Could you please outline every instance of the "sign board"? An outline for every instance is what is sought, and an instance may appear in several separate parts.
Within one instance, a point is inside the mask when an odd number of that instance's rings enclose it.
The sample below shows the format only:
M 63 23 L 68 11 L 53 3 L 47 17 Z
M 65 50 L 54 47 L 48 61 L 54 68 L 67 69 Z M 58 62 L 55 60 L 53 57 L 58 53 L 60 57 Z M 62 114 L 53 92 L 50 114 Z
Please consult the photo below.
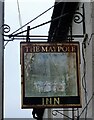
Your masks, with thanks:
M 21 71 L 22 99 L 22 108 L 27 108 L 42 107 L 46 108 L 51 107 L 51 108 L 68 107 L 81 107 L 80 90 L 80 60 L 79 43 L 77 42 L 73 42 L 67 43 L 69 42 L 63 43 L 34 43 L 28 42 L 30 43 L 23 42 L 22 41 L 20 45 L 21 57 Z

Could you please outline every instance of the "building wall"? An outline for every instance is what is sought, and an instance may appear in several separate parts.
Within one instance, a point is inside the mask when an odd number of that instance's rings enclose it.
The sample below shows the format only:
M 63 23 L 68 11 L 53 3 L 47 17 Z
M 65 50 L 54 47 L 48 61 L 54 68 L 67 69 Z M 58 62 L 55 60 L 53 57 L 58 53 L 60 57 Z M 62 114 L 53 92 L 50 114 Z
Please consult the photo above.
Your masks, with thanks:
M 94 41 L 93 36 L 91 40 L 90 41 L 91 36 L 94 31 L 94 4 L 93 2 L 85 2 L 84 4 L 85 12 L 85 28 L 86 26 L 85 30 L 86 30 L 85 36 L 87 33 L 88 37 L 86 40 L 85 37 L 81 38 L 81 39 L 79 38 L 73 39 L 79 41 L 80 43 L 81 63 L 80 67 L 81 71 L 80 69 L 81 77 L 81 85 L 82 101 L 82 107 L 80 110 L 79 108 L 80 114 L 83 110 L 83 112 L 80 117 L 83 118 L 87 117 L 88 118 L 92 118 L 94 119 L 93 113 L 94 109 L 92 103 L 93 105 L 93 99 L 91 99 L 93 94 L 94 82 L 93 83 L 94 75 L 93 77 L 94 72 L 93 61 L 94 63 L 93 57 L 94 53 L 93 52 L 94 44 L 93 46 Z M 73 26 L 73 34 L 83 34 L 82 28 L 83 30 L 83 25 L 82 23 L 77 25 L 77 24 L 74 23 Z M 86 112 L 86 108 L 84 111 L 84 109 L 86 106 L 86 97 L 87 99 L 87 104 L 89 100 L 90 100 L 90 101 L 87 107 L 87 114 L 85 117 Z M 82 12 L 81 8 L 83 4 L 83 3 L 80 3 L 79 7 L 80 12 Z M 86 88 L 87 94 L 85 94 L 85 89 L 84 91 L 85 84 L 86 82 Z M 85 46 L 82 50 L 82 45 L 84 41 Z M 84 61 L 83 56 L 85 59 L 85 64 Z M 84 51 L 84 57 L 83 55 L 82 51 L 83 53 Z
M 85 90 L 84 91 L 85 84 L 86 82 L 86 88 L 87 92 L 86 97 L 87 95 L 87 104 L 89 100 L 90 100 L 90 101 L 87 108 L 87 115 L 86 117 L 88 118 L 92 118 L 94 120 L 94 99 L 93 95 L 94 89 L 94 2 L 86 2 L 84 3 L 85 11 L 85 19 L 86 29 L 86 33 L 88 36 L 88 37 L 86 40 L 85 37 L 81 38 L 76 38 L 73 40 L 81 42 L 80 43 L 81 63 L 80 68 L 82 69 L 80 70 L 81 76 L 81 85 L 82 101 L 82 108 L 79 109 L 79 114 L 81 114 L 80 118 L 85 118 L 86 113 L 86 108 L 84 111 L 84 109 L 86 105 Z M 83 26 L 82 28 L 83 24 L 81 23 L 82 24 L 77 24 L 73 22 L 73 34 L 77 34 L 78 35 L 83 34 L 83 30 L 82 32 Z M 85 61 L 85 67 L 84 65 L 84 61 L 82 51 L 82 44 L 85 39 L 85 43 L 86 47 L 83 48 Z M 82 12 L 81 6 L 82 8 L 83 3 L 80 3 L 79 6 L 79 11 Z M 70 113 L 66 112 L 65 114 L 71 117 L 72 117 L 71 111 Z M 63 117 L 58 114 L 57 115 L 58 118 Z M 53 118 L 53 116 L 51 113 L 50 116 L 51 117 Z M 82 110 L 83 112 L 81 115 Z M 46 115 L 46 118 L 48 116 Z M 49 118 L 49 113 L 48 115 Z M 92 34 L 93 32 L 93 36 Z M 46 112 L 47 115 L 47 111 Z M 43 116 L 45 117 L 45 115 Z M 76 116 L 76 113 L 75 114 Z
M 94 7 L 94 3 L 92 2 L 86 2 L 84 3 L 85 13 L 85 28 L 86 26 L 85 30 L 86 30 L 85 36 L 87 33 L 88 37 L 86 40 L 85 37 L 81 38 L 81 39 L 79 38 L 73 39 L 79 41 L 80 43 L 81 63 L 80 67 L 81 71 L 80 69 L 81 77 L 81 85 L 82 101 L 82 107 L 80 110 L 79 108 L 80 114 L 83 110 L 83 112 L 80 117 L 83 118 L 87 117 L 88 118 L 92 118 L 94 119 L 93 113 L 94 109 L 92 103 L 93 105 L 93 99 L 91 99 L 93 94 L 94 83 L 93 82 L 94 77 L 93 75 L 94 70 L 93 66 L 92 68 L 94 59 L 93 57 L 94 53 L 93 55 L 93 46 L 94 48 L 93 44 L 94 42 L 93 36 L 91 40 L 90 39 L 92 34 L 94 30 L 94 19 L 93 15 L 94 17 L 94 11 L 93 13 Z M 83 34 L 82 28 L 83 30 L 83 25 L 82 23 L 77 25 L 78 24 L 73 23 L 73 34 Z M 84 111 L 84 109 L 86 106 L 86 96 L 87 98 L 87 104 L 89 100 L 90 100 L 90 101 L 87 107 L 87 114 L 85 117 L 86 112 L 86 108 Z M 80 9 L 79 9 L 82 14 L 81 6 L 82 8 L 83 3 L 80 3 L 79 6 Z M 87 93 L 85 97 L 85 92 L 84 88 L 85 86 L 85 82 L 86 84 L 86 89 Z M 84 41 L 85 46 L 82 50 L 82 45 Z M 84 52 L 84 57 L 82 52 L 82 51 Z M 85 59 L 85 64 L 84 61 L 83 56 Z
M 3 25 L 4 21 L 4 13 L 3 15 L 4 11 L 4 2 L 1 2 L 0 0 L 0 120 L 3 118 L 3 72 L 4 74 L 3 69 L 3 64 L 4 66 L 3 61 L 3 37 L 1 33 L 3 33 L 3 30 L 1 26 Z
M 92 33 L 92 16 L 91 18 L 92 12 L 92 3 L 90 2 L 86 2 L 88 3 L 84 3 L 85 11 L 85 19 L 86 31 L 87 36 L 88 34 L 88 39 L 87 37 L 86 41 L 85 38 L 82 38 L 82 41 L 80 43 L 82 46 L 82 42 L 85 40 L 85 44 L 87 46 L 83 48 L 85 61 L 85 69 L 84 66 L 84 62 L 83 55 L 81 54 L 81 79 L 82 93 L 82 104 L 83 106 L 81 110 L 80 108 L 80 112 L 83 110 L 86 105 L 86 100 L 85 100 L 87 96 L 87 102 L 89 101 L 92 96 L 92 85 L 93 87 L 92 80 L 93 80 L 92 77 L 92 43 L 89 44 L 88 42 L 89 42 L 90 37 Z M 87 115 L 88 118 L 92 118 L 92 100 L 91 100 L 87 108 Z M 84 81 L 84 85 L 86 81 L 86 89 L 87 93 L 85 98 L 85 91 L 83 85 L 83 81 Z M 85 118 L 86 110 L 86 109 L 85 109 L 82 115 L 81 116 L 81 117 Z M 85 72 L 85 76 L 84 79 L 83 78 Z M 81 48 L 81 52 L 82 53 L 82 49 Z M 78 30 L 80 30 L 79 28 Z
M 92 15 L 91 13 L 92 21 L 92 44 L 91 42 L 92 46 L 92 86 L 93 84 L 92 88 L 92 92 L 94 95 L 94 2 L 92 2 Z M 94 107 L 92 107 L 92 112 L 93 120 L 94 120 Z M 93 96 L 92 106 L 94 106 L 94 98 Z

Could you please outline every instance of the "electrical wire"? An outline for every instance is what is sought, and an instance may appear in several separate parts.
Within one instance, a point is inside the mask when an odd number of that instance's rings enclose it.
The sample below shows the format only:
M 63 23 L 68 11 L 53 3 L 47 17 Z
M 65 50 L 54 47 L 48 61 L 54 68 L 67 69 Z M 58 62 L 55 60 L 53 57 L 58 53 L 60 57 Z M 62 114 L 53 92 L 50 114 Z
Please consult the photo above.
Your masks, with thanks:
M 80 118 L 82 114 L 85 110 L 86 108 L 87 110 L 87 108 L 94 96 L 94 91 L 91 97 L 82 111 L 78 117 L 79 118 Z
M 83 69 L 83 73 L 84 73 L 82 77 L 82 85 L 85 92 L 87 92 L 85 86 L 85 82 L 86 70 L 86 62 L 84 52 L 84 44 L 82 42 L 82 55 L 84 63 L 82 64 L 84 64 L 83 67 L 84 65 Z
M 78 115 L 77 119 L 79 119 L 84 112 L 85 110 L 85 120 L 87 119 L 87 114 L 88 106 L 93 98 L 94 96 L 94 91 L 90 99 L 89 100 L 88 102 L 87 97 L 87 91 L 86 87 L 87 89 L 86 77 L 85 79 L 86 73 L 86 61 L 85 57 L 84 48 L 86 47 L 85 43 L 86 44 L 84 40 L 82 43 L 82 53 L 84 64 L 84 74 L 82 78 L 82 85 L 85 92 L 85 104 L 86 104 L 81 113 Z M 90 39 L 89 37 L 87 44 L 88 42 L 88 46 L 90 44 L 92 37 L 94 34 L 93 32 L 90 36 Z
M 20 10 L 19 1 L 17 0 L 17 5 L 19 18 L 19 22 L 21 30 L 22 32 L 22 23 L 21 14 Z
M 92 33 L 88 41 L 88 45 L 89 45 L 94 34 L 94 33 Z
M 24 25 L 12 33 L 10 34 L 12 35 L 17 32 L 21 29 L 23 28 L 35 20 L 40 17 L 47 12 L 60 3 L 58 1 L 57 3 L 46 10 L 33 19 L 28 22 Z
M 19 18 L 19 24 L 21 29 L 21 33 L 23 30 L 22 25 L 22 21 L 20 9 L 19 0 L 17 0 L 17 5 Z M 24 41 L 24 36 L 23 39 Z M 22 34 L 23 36 L 23 33 Z
M 19 21 L 20 27 L 22 27 L 22 22 L 20 9 L 19 2 L 18 0 L 17 1 L 18 14 L 19 15 L 18 18 L 19 16 Z M 6 47 L 10 40 L 6 42 L 4 46 L 4 49 Z M 23 31 L 22 28 L 21 29 L 21 33 Z M 12 39 L 11 41 L 13 41 Z M 23 39 L 24 39 L 24 38 L 23 37 Z
M 84 66 L 83 64 L 83 74 L 84 72 L 82 79 L 82 85 L 85 92 L 85 104 L 87 105 L 87 88 L 86 75 L 86 61 L 84 52 L 85 44 L 83 41 L 82 46 L 82 55 L 84 64 L 83 62 Z M 85 120 L 87 117 L 87 107 L 86 107 L 85 111 L 86 109 L 85 114 Z
M 88 104 L 89 105 L 87 102 L 87 91 L 86 87 L 87 89 L 87 84 L 85 79 L 86 73 L 86 62 L 84 52 L 84 48 L 86 45 L 85 44 L 87 43 L 83 42 L 82 45 L 82 52 L 84 64 L 84 74 L 82 78 L 82 85 L 85 92 L 85 100 L 86 106 L 84 110 L 86 110 L 85 113 L 85 120 L 87 117 Z M 88 46 L 89 45 L 91 41 L 94 34 L 93 32 L 90 36 L 90 39 L 89 37 L 87 44 L 88 42 Z M 93 94 L 94 96 L 94 93 Z

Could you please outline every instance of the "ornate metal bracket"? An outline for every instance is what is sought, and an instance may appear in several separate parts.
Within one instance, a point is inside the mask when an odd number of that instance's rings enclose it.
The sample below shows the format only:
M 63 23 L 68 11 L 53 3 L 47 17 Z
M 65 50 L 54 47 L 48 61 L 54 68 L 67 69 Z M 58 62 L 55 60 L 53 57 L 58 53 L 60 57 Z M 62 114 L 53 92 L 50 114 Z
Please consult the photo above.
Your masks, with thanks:
M 68 39 L 69 37 L 72 41 L 74 38 L 83 38 L 86 33 L 85 20 L 85 12 L 84 3 L 81 8 L 78 8 L 78 9 L 75 13 L 73 18 L 73 22 L 77 24 L 82 24 L 82 34 L 79 35 L 75 34 L 77 35 L 73 35 L 72 26 L 71 24 L 69 32 L 71 34 L 68 35 Z M 79 12 L 79 9 L 82 9 L 81 11 L 83 12 Z
M 78 115 L 79 117 L 79 112 L 78 108 L 76 109 L 72 108 L 74 109 L 69 110 L 71 109 L 69 109 L 65 110 L 67 109 L 59 110 L 53 110 L 52 113 L 53 116 L 57 116 L 59 114 L 63 115 L 64 117 L 70 119 L 70 120 L 74 120 L 74 118 L 78 119 L 77 118 Z M 65 112 L 63 111 L 72 112 L 72 117 L 70 117 L 62 112 Z M 76 117 L 74 114 L 74 112 L 77 112 L 77 115 Z
M 10 26 L 6 24 L 3 24 L 0 28 L 1 29 L 3 29 L 4 33 L 6 33 L 10 32 Z
M 80 12 L 77 10 L 74 15 L 73 22 L 74 20 L 74 23 L 78 24 L 82 24 L 82 28 L 83 34 L 79 35 L 76 34 L 76 35 L 73 34 L 72 25 L 70 27 L 69 32 L 68 39 L 73 40 L 75 38 L 83 38 L 85 33 L 86 33 L 85 24 L 85 16 L 84 3 L 81 8 L 78 9 L 82 9 L 82 12 Z M 10 32 L 10 27 L 8 25 L 4 24 L 4 25 L 0 27 L 3 27 L 4 31 L 4 36 L 9 38 L 10 39 L 4 41 L 13 41 L 14 39 L 19 40 L 23 40 L 23 37 L 24 38 L 28 38 L 27 35 L 18 35 L 16 36 L 12 35 L 8 35 L 6 34 Z M 33 35 L 31 36 L 30 34 L 29 36 L 29 40 L 48 40 L 48 36 Z M 47 23 L 52 22 L 50 21 L 46 22 L 45 24 L 42 25 L 45 25 Z M 27 33 L 29 32 L 27 28 L 27 32 L 28 31 Z M 41 26 L 40 24 L 39 26 Z M 25 40 L 27 39 L 24 39 Z
M 83 15 L 79 12 L 75 12 L 74 18 L 74 22 L 78 24 L 81 24 L 79 23 L 83 22 Z

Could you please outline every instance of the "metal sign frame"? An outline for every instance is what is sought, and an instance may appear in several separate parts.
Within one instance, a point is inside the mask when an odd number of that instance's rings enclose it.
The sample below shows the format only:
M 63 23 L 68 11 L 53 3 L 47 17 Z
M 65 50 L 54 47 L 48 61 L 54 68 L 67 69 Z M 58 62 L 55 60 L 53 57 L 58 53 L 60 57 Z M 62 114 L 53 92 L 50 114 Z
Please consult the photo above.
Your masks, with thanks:
M 81 94 L 80 75 L 80 49 L 79 42 L 75 42 L 55 43 L 51 43 L 41 42 L 37 43 L 31 42 L 22 42 L 20 43 L 21 63 L 21 86 L 22 104 L 22 108 L 35 108 L 39 107 L 48 108 L 65 108 L 63 107 L 71 108 L 69 107 L 77 108 L 81 107 Z

